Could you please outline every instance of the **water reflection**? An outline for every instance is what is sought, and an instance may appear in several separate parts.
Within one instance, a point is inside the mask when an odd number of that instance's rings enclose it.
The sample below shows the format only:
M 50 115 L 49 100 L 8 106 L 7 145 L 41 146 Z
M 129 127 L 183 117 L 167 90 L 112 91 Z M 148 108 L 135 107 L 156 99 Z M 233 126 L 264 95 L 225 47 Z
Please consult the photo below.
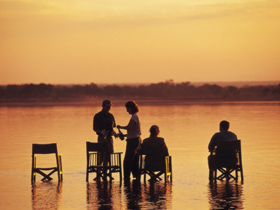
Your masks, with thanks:
M 32 208 L 33 210 L 38 209 L 59 209 L 59 205 L 61 201 L 62 186 L 62 182 L 57 183 L 49 182 L 41 182 L 39 183 L 34 183 L 32 186 Z
M 238 210 L 239 209 L 243 209 L 242 188 L 242 184 L 233 182 L 225 183 L 227 182 L 218 182 L 215 184 L 209 184 L 209 199 L 210 209 L 234 209 Z
M 147 186 L 145 182 L 144 185 L 144 190 L 143 196 L 144 200 L 148 206 L 147 205 L 147 209 L 171 209 L 171 203 L 172 199 L 171 195 L 172 195 L 171 191 L 172 187 L 171 182 L 167 182 L 166 184 L 163 182 L 158 182 L 154 183 L 152 182 Z
M 121 205 L 120 199 L 121 197 L 120 189 L 120 185 L 113 185 L 112 182 L 106 182 L 98 181 L 91 183 L 87 183 L 87 199 L 88 209 L 98 209 L 102 210 L 106 209 L 118 209 L 118 206 Z
M 127 209 L 170 209 L 171 205 L 171 183 L 157 182 L 155 183 L 151 182 L 139 184 L 141 183 L 137 181 L 133 181 L 132 183 L 125 183 L 124 188 L 125 186 L 125 193 L 126 197 Z
M 134 180 L 129 182 L 124 182 L 123 186 L 113 182 L 105 182 L 101 181 L 99 182 L 87 183 L 87 209 L 111 210 L 112 209 L 131 209 L 135 210 L 146 209 L 171 209 L 171 183 L 164 184 L 164 182 L 150 183 L 141 183 L 138 181 Z
M 134 209 L 136 210 L 141 209 L 141 203 L 143 198 L 142 197 L 141 190 L 142 192 L 140 182 L 136 180 L 133 180 L 132 183 L 129 181 L 124 182 L 124 190 L 126 199 L 127 209 Z

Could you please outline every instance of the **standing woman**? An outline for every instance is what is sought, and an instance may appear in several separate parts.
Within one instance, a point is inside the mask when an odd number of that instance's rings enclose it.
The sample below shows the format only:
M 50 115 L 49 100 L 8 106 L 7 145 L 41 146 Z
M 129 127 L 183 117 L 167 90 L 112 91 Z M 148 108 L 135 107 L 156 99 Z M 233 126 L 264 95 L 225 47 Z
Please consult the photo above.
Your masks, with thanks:
M 139 153 L 141 142 L 140 134 L 141 136 L 140 122 L 139 118 L 137 114 L 139 111 L 138 105 L 133 101 L 128 101 L 125 105 L 126 108 L 128 113 L 132 115 L 129 122 L 127 126 L 122 126 L 118 125 L 117 128 L 127 130 L 127 140 L 126 151 L 123 164 L 124 168 L 124 180 L 126 181 L 130 179 L 130 172 L 132 172 L 134 178 L 139 178 Z

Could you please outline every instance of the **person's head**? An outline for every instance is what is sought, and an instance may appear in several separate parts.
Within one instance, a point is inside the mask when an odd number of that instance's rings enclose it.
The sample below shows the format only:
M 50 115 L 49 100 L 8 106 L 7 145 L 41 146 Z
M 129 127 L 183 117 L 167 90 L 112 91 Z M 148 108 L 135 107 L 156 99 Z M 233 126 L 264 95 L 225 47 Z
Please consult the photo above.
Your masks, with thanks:
M 150 129 L 150 132 L 151 136 L 158 136 L 158 135 L 160 131 L 159 132 L 159 127 L 156 125 L 152 125 Z
M 110 100 L 107 99 L 103 101 L 102 104 L 103 111 L 108 112 L 110 111 L 112 104 Z
M 125 105 L 125 107 L 126 107 L 128 112 L 130 113 L 128 114 L 133 114 L 140 111 L 139 110 L 137 103 L 136 105 L 136 102 L 132 101 L 128 101 Z
M 223 131 L 221 130 L 225 131 L 228 131 L 230 123 L 229 122 L 224 120 L 225 121 L 221 121 L 220 124 L 220 130 Z

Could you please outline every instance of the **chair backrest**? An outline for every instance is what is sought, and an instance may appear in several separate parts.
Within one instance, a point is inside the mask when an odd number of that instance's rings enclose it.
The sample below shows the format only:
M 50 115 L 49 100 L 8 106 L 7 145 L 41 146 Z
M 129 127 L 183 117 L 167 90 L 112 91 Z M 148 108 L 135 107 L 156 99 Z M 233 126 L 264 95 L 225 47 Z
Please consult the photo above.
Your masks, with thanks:
M 236 159 L 241 150 L 241 145 L 240 140 L 218 140 L 217 142 L 217 146 L 216 153 L 218 160 L 219 158 L 226 159 Z
M 158 157 L 160 156 L 165 157 L 166 155 L 166 151 L 165 144 L 159 143 L 156 141 L 149 141 L 149 143 L 148 144 L 144 144 L 144 143 L 140 146 L 142 147 L 140 151 L 140 154 L 143 154 L 149 156 Z
M 108 150 L 108 144 L 106 142 L 102 143 L 96 143 L 90 142 L 86 142 L 87 148 L 87 153 L 92 152 L 107 152 Z
M 51 143 L 53 144 L 33 144 L 32 147 L 32 154 L 46 154 L 57 153 L 57 144 L 55 143 Z
M 159 143 L 156 142 L 158 141 L 150 141 L 149 144 L 144 144 L 143 142 L 140 152 L 140 154 L 145 155 L 145 168 L 149 170 L 159 171 L 165 169 L 165 156 L 167 155 L 166 152 L 165 144 Z

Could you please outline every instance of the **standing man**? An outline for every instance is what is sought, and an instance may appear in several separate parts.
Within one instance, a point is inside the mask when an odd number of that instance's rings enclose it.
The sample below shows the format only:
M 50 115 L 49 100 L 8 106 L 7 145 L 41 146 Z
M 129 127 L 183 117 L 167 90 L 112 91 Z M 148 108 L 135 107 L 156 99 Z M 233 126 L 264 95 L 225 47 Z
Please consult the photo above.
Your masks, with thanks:
M 218 162 L 219 160 L 218 158 L 223 158 L 223 156 L 228 156 L 227 151 L 216 151 L 217 141 L 220 140 L 226 140 L 224 141 L 231 140 L 237 140 L 237 135 L 230 131 L 228 131 L 230 123 L 229 122 L 224 120 L 225 121 L 221 121 L 219 127 L 220 132 L 215 133 L 212 137 L 208 146 L 208 148 L 210 152 L 214 151 L 218 154 L 218 157 L 214 156 L 208 156 L 208 164 L 210 172 L 210 180 L 214 179 L 213 178 L 214 166 L 217 160 Z
M 98 164 L 108 165 L 109 159 L 109 155 L 113 153 L 114 151 L 113 144 L 113 140 L 112 136 L 114 135 L 117 139 L 118 135 L 114 130 L 113 128 L 116 127 L 114 116 L 109 112 L 111 108 L 112 104 L 110 100 L 104 100 L 102 104 L 102 110 L 95 115 L 93 119 L 93 129 L 96 133 L 98 136 L 98 143 L 106 142 L 108 145 L 108 152 L 101 152 L 99 153 Z

